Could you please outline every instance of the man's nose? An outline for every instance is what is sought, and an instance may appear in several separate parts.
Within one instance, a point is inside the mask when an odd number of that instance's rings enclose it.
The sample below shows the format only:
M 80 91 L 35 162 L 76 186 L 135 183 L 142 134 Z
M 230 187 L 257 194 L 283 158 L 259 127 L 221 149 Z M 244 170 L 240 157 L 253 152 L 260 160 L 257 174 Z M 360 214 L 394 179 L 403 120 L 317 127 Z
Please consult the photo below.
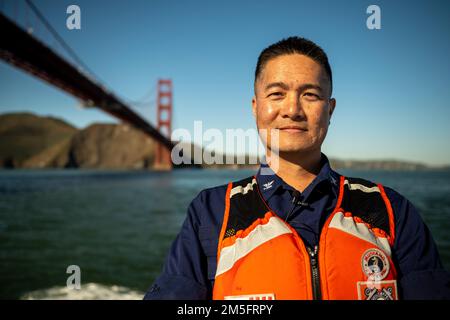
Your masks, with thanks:
M 294 120 L 304 119 L 305 118 L 305 114 L 302 105 L 300 97 L 296 94 L 293 93 L 288 95 L 282 107 L 281 114 L 282 118 L 290 118 Z

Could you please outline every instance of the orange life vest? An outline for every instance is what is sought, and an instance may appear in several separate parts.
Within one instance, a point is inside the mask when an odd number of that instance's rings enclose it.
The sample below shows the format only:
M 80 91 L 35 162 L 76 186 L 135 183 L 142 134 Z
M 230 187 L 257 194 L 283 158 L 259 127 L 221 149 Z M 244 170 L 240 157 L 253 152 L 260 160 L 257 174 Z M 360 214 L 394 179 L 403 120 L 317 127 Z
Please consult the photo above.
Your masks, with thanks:
M 228 185 L 225 202 L 224 220 L 220 234 L 217 257 L 217 267 L 213 292 L 213 299 L 359 299 L 397 299 L 397 272 L 391 257 L 391 250 L 395 236 L 393 211 L 382 185 L 355 178 L 346 178 L 341 175 L 339 183 L 339 194 L 336 206 L 322 228 L 319 244 L 315 249 L 307 248 L 295 230 L 268 207 L 259 190 L 255 176 Z

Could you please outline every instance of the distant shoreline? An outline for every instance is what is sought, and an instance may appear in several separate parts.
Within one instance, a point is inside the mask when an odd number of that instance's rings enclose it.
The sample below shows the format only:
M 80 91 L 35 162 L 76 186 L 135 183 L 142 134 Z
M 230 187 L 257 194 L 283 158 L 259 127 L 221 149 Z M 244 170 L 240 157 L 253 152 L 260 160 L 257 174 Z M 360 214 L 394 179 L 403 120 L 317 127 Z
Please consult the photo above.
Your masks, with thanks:
M 88 168 L 82 167 L 61 168 L 55 167 L 25 168 L 16 168 L 0 167 L 0 172 L 13 171 L 35 172 L 42 171 L 82 171 L 105 172 L 165 172 L 160 170 L 151 168 L 98 168 L 92 167 Z M 450 172 L 450 167 L 446 166 L 440 167 L 427 167 L 419 168 L 399 167 L 391 168 L 366 165 L 367 166 L 357 166 L 353 167 L 349 166 L 343 167 L 331 167 L 335 170 L 344 170 L 367 171 L 406 172 Z M 235 171 L 246 170 L 258 170 L 260 166 L 250 166 L 244 165 L 235 167 L 230 165 L 215 165 L 213 166 L 206 166 L 198 168 L 192 167 L 186 167 L 180 168 L 174 167 L 174 170 L 203 170 L 214 171 L 231 170 Z M 370 165 L 370 162 L 366 163 Z
M 30 113 L 16 113 L 0 114 L 0 168 L 9 169 L 49 169 L 140 170 L 158 171 L 153 166 L 155 155 L 155 142 L 142 132 L 126 124 L 94 124 L 83 129 L 79 129 L 60 119 L 40 116 Z M 331 166 L 336 169 L 404 171 L 450 171 L 450 165 L 435 166 L 422 163 L 391 159 L 379 160 L 372 160 L 338 159 L 330 158 Z M 200 168 L 207 169 L 222 170 L 257 169 L 260 164 L 201 164 Z M 204 151 L 198 146 L 193 144 L 187 144 L 186 148 L 191 148 L 191 154 Z M 225 154 L 216 154 L 217 158 L 224 160 L 230 158 Z M 244 162 L 248 163 L 252 157 L 245 155 Z M 238 157 L 234 155 L 234 163 L 238 161 Z

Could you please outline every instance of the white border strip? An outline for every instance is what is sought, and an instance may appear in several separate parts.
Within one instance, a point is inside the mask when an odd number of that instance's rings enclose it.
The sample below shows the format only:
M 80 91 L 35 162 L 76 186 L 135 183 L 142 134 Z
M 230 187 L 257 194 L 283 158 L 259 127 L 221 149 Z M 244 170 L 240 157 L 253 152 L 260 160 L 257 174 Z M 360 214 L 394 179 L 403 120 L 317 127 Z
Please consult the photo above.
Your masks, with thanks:
M 277 217 L 271 217 L 267 223 L 263 225 L 259 225 L 244 238 L 238 238 L 233 245 L 226 247 L 221 250 L 220 257 L 216 273 L 216 277 L 230 270 L 237 261 L 248 254 L 257 247 L 283 234 L 292 233 L 286 224 Z
M 371 187 L 370 188 L 360 184 L 354 184 L 356 183 L 350 184 L 348 180 L 345 180 L 344 185 L 346 184 L 348 185 L 350 190 L 359 190 L 365 192 L 365 193 L 380 192 L 380 189 L 377 187 L 379 186 Z
M 335 213 L 335 215 L 329 225 L 329 228 L 334 228 L 342 231 L 352 235 L 356 237 L 371 243 L 383 250 L 388 256 L 391 256 L 391 248 L 387 238 L 378 237 L 372 232 L 369 229 L 364 223 L 356 223 L 352 217 L 345 217 L 342 212 Z
M 253 178 L 251 183 L 248 183 L 247 186 L 243 187 L 241 186 L 237 186 L 231 189 L 230 194 L 230 198 L 234 196 L 236 194 L 240 193 L 244 194 L 248 193 L 249 190 L 253 190 L 253 186 L 256 184 L 256 180 L 257 179 Z

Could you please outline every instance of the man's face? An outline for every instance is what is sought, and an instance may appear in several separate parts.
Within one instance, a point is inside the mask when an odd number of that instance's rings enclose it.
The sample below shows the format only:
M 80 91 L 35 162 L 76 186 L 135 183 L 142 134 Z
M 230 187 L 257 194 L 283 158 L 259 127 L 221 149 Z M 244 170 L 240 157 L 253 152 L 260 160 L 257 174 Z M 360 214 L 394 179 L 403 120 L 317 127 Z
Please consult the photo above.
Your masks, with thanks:
M 323 67 L 309 57 L 298 54 L 290 54 L 276 57 L 267 62 L 257 80 L 255 86 L 255 96 L 252 101 L 253 114 L 256 118 L 258 130 L 266 129 L 269 137 L 266 141 L 264 134 L 260 135 L 271 151 L 277 142 L 270 138 L 271 133 L 279 133 L 279 143 L 278 147 L 280 153 L 286 152 L 301 153 L 320 149 L 327 132 L 330 119 L 335 106 L 335 100 L 330 98 L 330 83 L 327 75 Z

